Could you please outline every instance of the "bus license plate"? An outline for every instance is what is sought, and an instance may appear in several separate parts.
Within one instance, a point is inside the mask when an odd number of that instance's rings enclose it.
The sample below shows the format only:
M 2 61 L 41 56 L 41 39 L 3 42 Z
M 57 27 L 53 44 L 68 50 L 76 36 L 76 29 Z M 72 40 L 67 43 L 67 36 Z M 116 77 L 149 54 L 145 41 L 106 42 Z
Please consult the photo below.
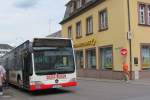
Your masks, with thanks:
M 59 85 L 53 85 L 53 88 L 61 88 L 63 86 Z

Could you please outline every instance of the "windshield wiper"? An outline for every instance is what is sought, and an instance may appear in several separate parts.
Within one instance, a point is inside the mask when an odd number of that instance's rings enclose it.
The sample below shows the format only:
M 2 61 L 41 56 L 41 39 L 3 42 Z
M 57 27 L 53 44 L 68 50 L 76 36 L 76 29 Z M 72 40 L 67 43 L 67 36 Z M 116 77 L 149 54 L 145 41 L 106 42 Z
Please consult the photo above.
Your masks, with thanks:
M 55 67 L 55 69 L 68 69 L 68 67 L 64 67 L 58 66 L 60 67 Z

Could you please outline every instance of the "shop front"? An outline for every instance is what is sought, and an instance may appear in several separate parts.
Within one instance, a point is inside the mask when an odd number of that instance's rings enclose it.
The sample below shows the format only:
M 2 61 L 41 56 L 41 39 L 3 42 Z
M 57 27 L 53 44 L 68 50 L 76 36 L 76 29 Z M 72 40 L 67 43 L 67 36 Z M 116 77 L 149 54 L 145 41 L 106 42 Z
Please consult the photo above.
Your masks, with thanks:
M 80 43 L 78 43 L 74 45 L 75 49 L 76 61 L 78 76 L 81 77 L 99 78 L 116 79 L 122 79 L 122 71 L 116 71 L 115 69 L 114 62 L 114 58 L 113 51 L 114 53 L 113 46 L 114 45 L 105 45 L 99 46 L 101 45 L 95 44 L 97 43 L 95 39 L 93 39 Z M 94 42 L 91 42 L 92 41 Z

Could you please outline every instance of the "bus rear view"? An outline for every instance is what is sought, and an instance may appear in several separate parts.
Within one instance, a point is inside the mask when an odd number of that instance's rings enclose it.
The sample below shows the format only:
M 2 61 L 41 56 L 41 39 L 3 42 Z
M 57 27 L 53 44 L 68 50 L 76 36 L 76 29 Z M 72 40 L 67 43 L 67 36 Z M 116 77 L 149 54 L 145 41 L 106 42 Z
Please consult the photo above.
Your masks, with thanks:
M 59 88 L 64 87 L 75 86 L 77 85 L 76 78 L 76 71 L 74 53 L 72 46 L 72 41 L 69 39 L 47 39 L 37 38 L 33 40 L 32 49 L 32 58 L 33 74 L 34 75 L 30 76 L 30 91 L 40 90 L 52 88 Z

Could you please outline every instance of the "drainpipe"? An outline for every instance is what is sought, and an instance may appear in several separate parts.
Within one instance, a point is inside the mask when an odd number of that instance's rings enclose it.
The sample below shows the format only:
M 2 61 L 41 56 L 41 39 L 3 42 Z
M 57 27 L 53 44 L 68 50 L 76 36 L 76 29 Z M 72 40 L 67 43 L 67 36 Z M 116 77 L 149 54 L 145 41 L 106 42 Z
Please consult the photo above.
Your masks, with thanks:
M 129 42 L 129 50 L 130 54 L 129 52 L 130 58 L 130 80 L 132 80 L 132 35 L 131 38 L 128 38 Z M 128 34 L 133 34 L 129 32 L 131 32 L 131 23 L 130 10 L 130 2 L 131 1 L 127 0 L 127 4 L 128 14 Z

